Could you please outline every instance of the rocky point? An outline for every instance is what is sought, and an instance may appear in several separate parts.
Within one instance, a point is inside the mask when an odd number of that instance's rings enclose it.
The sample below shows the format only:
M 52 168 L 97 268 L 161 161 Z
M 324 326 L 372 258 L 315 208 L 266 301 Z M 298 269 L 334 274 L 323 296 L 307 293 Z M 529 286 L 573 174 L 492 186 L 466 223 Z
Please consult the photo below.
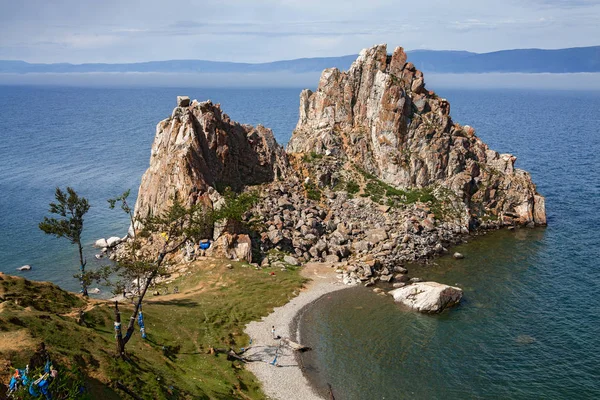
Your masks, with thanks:
M 313 153 L 341 158 L 392 186 L 398 188 L 447 188 L 463 202 L 461 211 L 464 225 L 475 227 L 488 220 L 498 221 L 498 225 L 513 224 L 529 224 L 546 225 L 544 198 L 538 194 L 528 172 L 514 168 L 516 157 L 492 150 L 476 136 L 473 128 L 455 123 L 451 119 L 449 102 L 426 89 L 423 73 L 410 63 L 402 47 L 398 47 L 389 56 L 385 44 L 363 50 L 347 72 L 341 72 L 335 68 L 324 70 L 317 91 L 304 90 L 300 97 L 300 118 L 287 148 L 288 153 Z
M 538 194 L 529 174 L 514 167 L 515 157 L 492 150 L 476 136 L 473 128 L 457 124 L 450 118 L 450 103 L 425 88 L 424 75 L 411 64 L 400 46 L 389 56 L 385 44 L 362 51 L 349 70 L 328 69 L 323 72 L 317 91 L 304 90 L 300 96 L 300 117 L 285 152 L 268 128 L 237 124 L 223 113 L 219 105 L 180 97 L 172 115 L 158 124 L 149 167 L 142 179 L 135 211 L 140 218 L 165 210 L 174 194 L 186 204 L 204 204 L 208 207 L 217 207 L 222 198 L 218 191 L 227 186 L 236 191 L 253 190 L 261 199 L 246 217 L 247 225 L 239 232 L 215 231 L 213 251 L 231 258 L 252 259 L 252 254 L 260 255 L 256 262 L 284 267 L 291 262 L 324 261 L 336 267 L 345 283 L 371 285 L 381 280 L 399 288 L 418 280 L 409 278 L 404 263 L 444 253 L 449 246 L 460 242 L 471 232 L 502 227 L 546 225 L 544 198 Z

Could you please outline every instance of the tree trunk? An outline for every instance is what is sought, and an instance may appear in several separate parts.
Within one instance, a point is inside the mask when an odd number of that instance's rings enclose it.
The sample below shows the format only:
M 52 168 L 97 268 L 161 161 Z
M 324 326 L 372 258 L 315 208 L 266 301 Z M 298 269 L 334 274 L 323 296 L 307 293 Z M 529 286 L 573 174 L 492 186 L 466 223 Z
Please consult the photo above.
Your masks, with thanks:
M 125 344 L 123 340 L 122 334 L 121 323 L 121 319 L 120 312 L 118 306 L 118 301 L 115 301 L 115 324 L 114 322 L 115 331 L 116 345 L 117 355 L 122 358 L 125 358 Z
M 146 280 L 143 287 L 142 291 L 139 296 L 135 306 L 134 310 L 131 315 L 128 325 L 127 330 L 123 339 L 125 345 L 129 341 L 135 329 L 135 323 L 141 304 L 149 286 L 156 275 L 158 271 L 158 266 L 150 275 Z
M 80 264 L 81 276 L 81 281 L 82 293 L 84 297 L 89 297 L 88 293 L 87 286 L 84 281 L 85 265 L 86 263 L 83 258 L 82 246 L 80 241 L 77 242 L 79 253 Z
M 166 244 L 162 251 L 157 258 L 156 265 L 144 283 L 142 291 L 138 296 L 138 300 L 132 313 L 125 333 L 125 337 L 122 336 L 121 321 L 120 314 L 118 310 L 118 302 L 115 302 L 115 326 L 117 345 L 117 350 L 121 358 L 125 358 L 125 347 L 132 336 L 135 329 L 135 321 L 139 311 L 141 304 L 152 281 L 155 278 L 166 255 L 176 250 L 188 240 L 185 237 L 180 243 L 168 250 Z

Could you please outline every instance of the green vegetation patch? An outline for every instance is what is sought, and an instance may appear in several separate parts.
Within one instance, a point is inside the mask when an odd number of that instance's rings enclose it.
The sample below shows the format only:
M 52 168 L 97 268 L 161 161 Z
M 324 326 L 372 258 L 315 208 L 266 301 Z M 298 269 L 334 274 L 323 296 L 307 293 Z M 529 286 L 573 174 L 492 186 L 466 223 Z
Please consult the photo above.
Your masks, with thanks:
M 322 194 L 321 192 L 314 183 L 310 182 L 306 182 L 305 184 L 304 182 L 304 187 L 307 193 L 307 197 L 312 200 L 316 201 L 320 201 Z
M 360 186 L 354 181 L 348 181 L 346 184 L 346 191 L 350 194 L 352 195 L 358 193 L 360 189 Z
M 0 300 L 9 304 L 13 304 L 23 308 L 30 307 L 38 311 L 43 311 L 49 313 L 63 313 L 68 312 L 77 307 L 82 307 L 86 304 L 84 300 L 74 294 L 61 289 L 54 284 L 43 282 L 36 282 L 7 275 L 0 274 Z
M 324 156 L 325 155 L 321 154 L 315 152 L 312 152 L 305 154 L 302 156 L 302 160 L 306 163 L 311 163 L 319 160 L 323 158 Z
M 211 349 L 238 349 L 248 346 L 249 340 L 243 331 L 248 322 L 259 319 L 290 300 L 306 281 L 296 270 L 281 271 L 257 270 L 247 263 L 211 259 L 191 265 L 190 271 L 169 284 L 169 288 L 178 286 L 179 294 L 150 297 L 144 303 L 144 318 L 149 340 L 142 340 L 137 329 L 128 347 L 129 362 L 115 357 L 116 347 L 114 336 L 114 303 L 95 301 L 96 305 L 86 313 L 87 327 L 77 325 L 75 316 L 76 308 L 85 304 L 83 300 L 71 294 L 49 297 L 54 304 L 52 311 L 65 311 L 64 315 L 15 306 L 2 308 L 0 328 L 4 334 L 20 334 L 30 344 L 21 348 L 16 346 L 14 351 L 1 353 L 1 357 L 16 367 L 24 368 L 36 344 L 44 342 L 54 362 L 62 364 L 66 372 L 75 367 L 83 374 L 89 398 L 115 399 L 128 397 L 117 387 L 117 381 L 142 398 L 163 399 L 261 399 L 265 397 L 255 377 L 237 362 L 228 361 L 226 354 L 214 354 Z M 25 282 L 11 285 L 11 304 L 30 298 L 30 291 L 26 290 L 20 295 Z M 47 290 L 45 283 L 29 282 L 34 289 Z M 120 305 L 122 316 L 128 316 L 132 306 Z M 52 285 L 50 296 L 63 292 Z
M 441 187 L 433 187 L 410 189 L 398 189 L 378 179 L 373 175 L 354 165 L 356 170 L 364 180 L 364 189 L 360 196 L 363 197 L 368 197 L 374 202 L 387 205 L 391 207 L 398 207 L 419 202 L 429 204 L 433 213 L 440 219 L 444 219 L 448 217 L 458 217 L 462 212 L 452 204 L 457 200 L 455 194 L 449 189 Z

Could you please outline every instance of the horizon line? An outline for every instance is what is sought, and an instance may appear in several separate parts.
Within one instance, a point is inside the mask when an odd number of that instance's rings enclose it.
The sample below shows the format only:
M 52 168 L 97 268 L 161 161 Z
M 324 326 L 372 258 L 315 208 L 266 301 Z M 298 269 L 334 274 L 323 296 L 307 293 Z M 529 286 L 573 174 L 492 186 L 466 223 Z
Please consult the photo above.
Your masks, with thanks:
M 228 61 L 201 59 L 174 59 L 154 60 L 123 62 L 85 62 L 81 63 L 61 62 L 45 63 L 27 61 L 22 59 L 0 59 L 0 62 L 19 62 L 34 65 L 69 65 L 73 66 L 96 65 L 122 65 L 139 64 L 169 62 L 182 62 L 197 61 L 226 64 L 262 65 L 283 62 L 305 60 L 326 59 L 352 57 L 357 57 L 359 53 L 354 54 L 348 54 L 336 56 L 306 57 L 258 62 Z M 515 48 L 498 50 L 487 52 L 474 52 L 466 50 L 453 49 L 419 49 L 405 50 L 407 54 L 419 52 L 458 52 L 467 53 L 475 55 L 481 55 L 515 51 L 557 51 L 577 49 L 583 49 L 600 48 L 600 45 L 592 46 L 581 46 L 558 48 Z

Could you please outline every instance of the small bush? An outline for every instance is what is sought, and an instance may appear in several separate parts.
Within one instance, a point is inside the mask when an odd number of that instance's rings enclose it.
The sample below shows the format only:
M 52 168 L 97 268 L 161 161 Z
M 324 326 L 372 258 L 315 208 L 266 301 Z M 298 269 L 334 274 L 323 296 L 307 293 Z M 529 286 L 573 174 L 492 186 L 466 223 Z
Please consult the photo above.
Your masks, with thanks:
M 346 191 L 350 194 L 355 194 L 359 192 L 360 188 L 360 187 L 357 183 L 353 181 L 350 181 L 346 183 Z
M 312 200 L 316 201 L 320 201 L 321 197 L 321 192 L 312 182 L 304 183 L 304 187 L 307 193 L 307 197 Z

